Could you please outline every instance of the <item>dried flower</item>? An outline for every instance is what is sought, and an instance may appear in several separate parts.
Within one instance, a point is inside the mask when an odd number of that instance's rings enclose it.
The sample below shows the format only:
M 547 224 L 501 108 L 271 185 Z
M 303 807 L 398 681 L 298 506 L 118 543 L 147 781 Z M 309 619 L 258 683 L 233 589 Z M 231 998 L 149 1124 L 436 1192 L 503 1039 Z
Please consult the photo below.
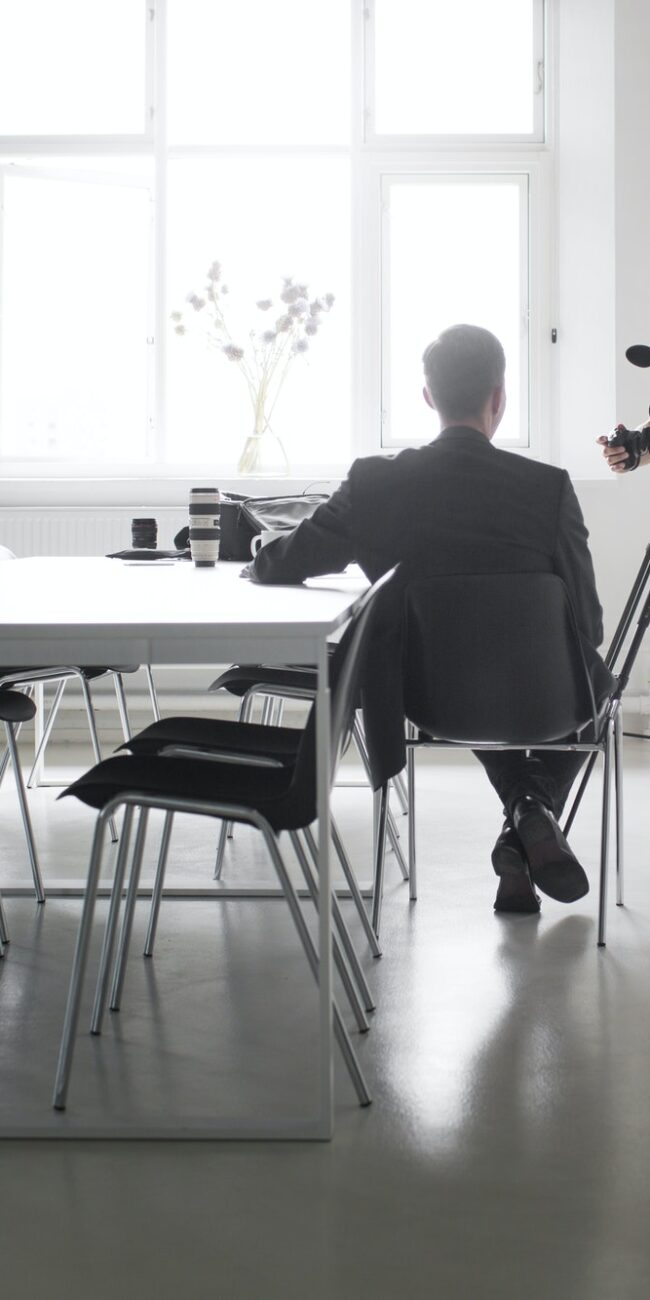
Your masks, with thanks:
M 230 360 L 238 362 L 242 361 L 246 355 L 244 349 L 231 342 L 222 345 L 222 350 L 225 356 Z
M 329 311 L 334 302 L 334 294 L 310 299 L 308 285 L 294 282 L 291 276 L 283 276 L 280 300 L 285 308 L 273 325 L 259 332 L 255 328 L 251 329 L 245 346 L 239 346 L 232 337 L 225 313 L 228 286 L 221 283 L 222 265 L 214 260 L 207 272 L 203 297 L 193 292 L 186 299 L 196 314 L 201 314 L 200 325 L 212 346 L 238 366 L 246 383 L 254 414 L 254 432 L 257 436 L 267 429 L 279 394 L 294 357 L 309 351 L 309 338 L 314 337 L 321 327 L 321 313 Z M 183 335 L 195 327 L 195 316 L 191 312 L 186 326 L 182 311 L 171 312 L 171 320 L 176 334 Z M 273 300 L 267 297 L 256 300 L 257 310 L 268 312 L 273 306 Z M 254 453 L 245 451 L 238 466 L 242 471 L 252 469 L 247 459 Z

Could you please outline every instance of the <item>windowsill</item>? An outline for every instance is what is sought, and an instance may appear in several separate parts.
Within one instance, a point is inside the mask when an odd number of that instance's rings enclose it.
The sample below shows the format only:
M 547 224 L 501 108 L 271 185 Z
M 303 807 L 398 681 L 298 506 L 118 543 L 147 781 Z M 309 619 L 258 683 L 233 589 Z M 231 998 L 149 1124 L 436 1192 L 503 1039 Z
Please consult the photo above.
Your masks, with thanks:
M 158 477 L 124 476 L 109 478 L 78 477 L 62 478 L 0 478 L 0 508 L 76 507 L 131 506 L 155 505 L 186 508 L 190 488 L 209 479 L 223 491 L 253 496 L 298 494 L 310 489 L 317 491 L 333 491 L 347 473 L 347 465 L 337 473 L 328 472 L 323 475 L 282 476 L 264 477 L 224 475 L 211 471 L 173 477 Z

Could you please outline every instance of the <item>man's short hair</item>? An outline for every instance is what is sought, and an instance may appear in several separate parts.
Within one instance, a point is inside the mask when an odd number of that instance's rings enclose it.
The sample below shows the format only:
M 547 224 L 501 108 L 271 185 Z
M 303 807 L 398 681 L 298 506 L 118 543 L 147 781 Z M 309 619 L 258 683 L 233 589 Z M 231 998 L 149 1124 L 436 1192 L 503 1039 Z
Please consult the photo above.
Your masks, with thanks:
M 505 367 L 505 355 L 501 342 L 489 331 L 481 327 L 465 324 L 456 324 L 442 331 L 438 338 L 428 345 L 423 355 L 423 361 L 427 387 L 438 412 L 449 419 L 458 420 L 478 416 L 482 411 L 492 391 L 504 383 Z

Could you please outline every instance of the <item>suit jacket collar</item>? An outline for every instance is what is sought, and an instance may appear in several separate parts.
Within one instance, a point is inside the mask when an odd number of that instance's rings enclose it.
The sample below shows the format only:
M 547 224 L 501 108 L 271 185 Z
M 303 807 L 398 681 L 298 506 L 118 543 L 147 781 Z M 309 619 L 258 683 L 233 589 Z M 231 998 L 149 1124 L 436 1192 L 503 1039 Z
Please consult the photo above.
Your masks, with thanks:
M 487 439 L 481 431 L 469 426 L 451 426 L 442 430 L 432 444 L 441 441 L 450 441 L 454 439 L 465 442 L 478 441 L 491 447 L 491 440 Z

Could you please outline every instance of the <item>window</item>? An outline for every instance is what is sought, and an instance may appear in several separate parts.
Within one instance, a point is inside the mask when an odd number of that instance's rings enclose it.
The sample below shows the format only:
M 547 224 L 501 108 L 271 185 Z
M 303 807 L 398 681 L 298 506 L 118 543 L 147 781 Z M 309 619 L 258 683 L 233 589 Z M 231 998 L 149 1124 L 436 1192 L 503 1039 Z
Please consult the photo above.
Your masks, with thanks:
M 177 476 L 208 471 L 232 477 L 255 416 L 242 366 L 206 328 L 205 299 L 215 261 L 232 345 L 249 349 L 286 314 L 286 277 L 308 289 L 308 301 L 333 302 L 292 358 L 270 419 L 296 478 L 340 476 L 353 456 L 428 440 L 435 432 L 421 399 L 424 346 L 447 324 L 467 319 L 494 329 L 507 348 L 509 408 L 500 436 L 506 446 L 534 446 L 540 423 L 539 335 L 544 153 L 543 0 L 326 0 L 45 0 L 0 0 L 0 458 L 3 475 Z

